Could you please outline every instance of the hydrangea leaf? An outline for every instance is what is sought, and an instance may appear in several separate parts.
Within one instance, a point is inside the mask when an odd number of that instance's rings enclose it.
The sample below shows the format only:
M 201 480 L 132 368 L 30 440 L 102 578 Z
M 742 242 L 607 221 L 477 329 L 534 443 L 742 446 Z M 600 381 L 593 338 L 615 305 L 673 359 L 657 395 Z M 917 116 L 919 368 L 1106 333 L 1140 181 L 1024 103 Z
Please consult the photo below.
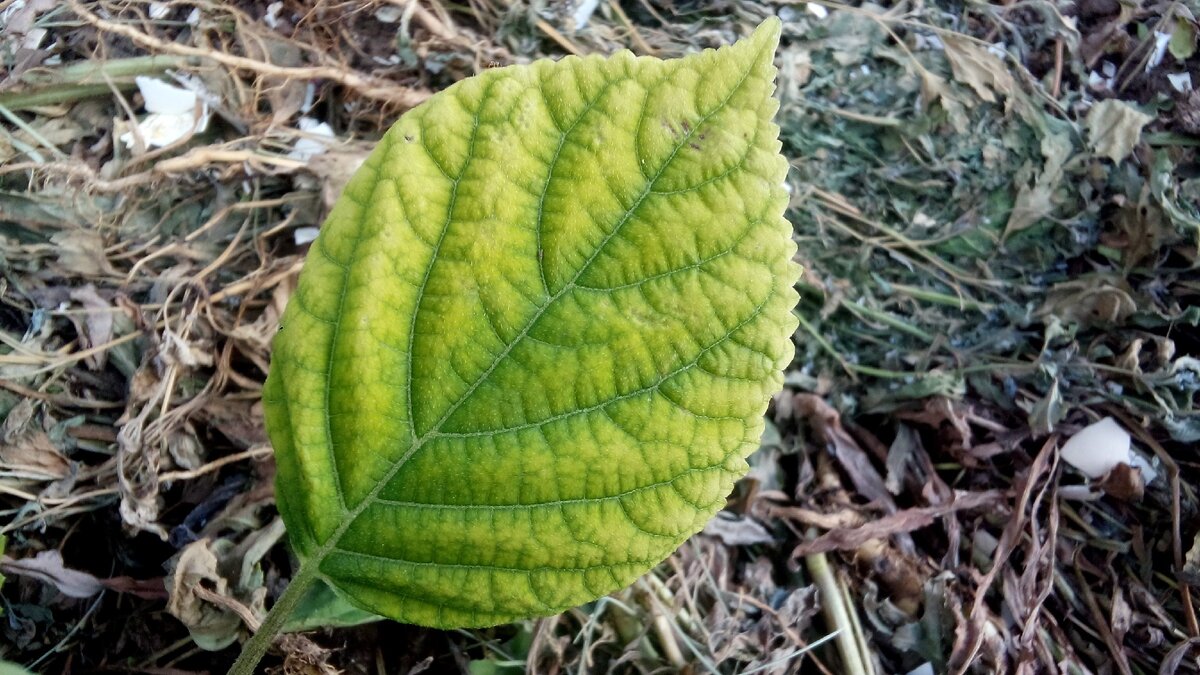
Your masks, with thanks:
M 779 22 L 771 19 L 737 44 L 669 61 L 620 53 L 490 70 L 452 86 L 401 117 L 348 185 L 314 243 L 278 335 L 264 395 L 267 425 L 277 457 L 277 502 L 301 562 L 347 599 L 368 611 L 409 623 L 445 627 L 483 626 L 561 611 L 623 587 L 669 555 L 720 508 L 762 431 L 762 414 L 793 354 L 795 251 L 783 213 L 787 203 L 772 93 Z

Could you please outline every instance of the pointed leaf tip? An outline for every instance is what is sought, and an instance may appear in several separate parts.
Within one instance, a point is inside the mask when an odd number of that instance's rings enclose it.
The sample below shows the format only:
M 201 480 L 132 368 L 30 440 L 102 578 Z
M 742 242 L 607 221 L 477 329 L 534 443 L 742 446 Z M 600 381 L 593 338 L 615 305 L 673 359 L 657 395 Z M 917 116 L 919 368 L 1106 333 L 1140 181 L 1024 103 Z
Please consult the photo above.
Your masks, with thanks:
M 754 30 L 749 39 L 754 43 L 768 48 L 773 52 L 777 49 L 780 39 L 782 26 L 782 22 L 777 16 L 771 16 L 766 19 Z

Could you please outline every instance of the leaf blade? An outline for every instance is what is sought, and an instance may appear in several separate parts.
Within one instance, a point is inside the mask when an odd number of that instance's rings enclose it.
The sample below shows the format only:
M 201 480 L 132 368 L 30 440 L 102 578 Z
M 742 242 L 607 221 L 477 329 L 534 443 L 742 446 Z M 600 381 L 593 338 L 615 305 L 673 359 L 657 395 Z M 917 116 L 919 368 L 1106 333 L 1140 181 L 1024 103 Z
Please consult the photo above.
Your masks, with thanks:
M 399 120 L 331 213 L 284 320 L 264 398 L 279 461 L 280 508 L 302 556 L 351 601 L 375 613 L 426 625 L 483 625 L 565 609 L 625 585 L 674 550 L 719 508 L 762 431 L 761 415 L 791 356 L 795 268 L 781 182 L 786 171 L 773 122 L 772 63 L 779 25 L 770 22 L 737 45 L 669 62 L 622 55 L 495 70 L 453 86 Z

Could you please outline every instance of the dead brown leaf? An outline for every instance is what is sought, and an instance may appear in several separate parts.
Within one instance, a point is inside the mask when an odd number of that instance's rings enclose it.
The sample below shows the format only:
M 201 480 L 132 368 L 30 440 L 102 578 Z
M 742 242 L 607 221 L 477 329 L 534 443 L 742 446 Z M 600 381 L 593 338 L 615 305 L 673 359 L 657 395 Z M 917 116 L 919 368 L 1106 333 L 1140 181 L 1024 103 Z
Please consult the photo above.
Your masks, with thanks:
M 167 611 L 186 625 L 196 643 L 203 648 L 213 650 L 221 649 L 236 641 L 242 622 L 236 615 L 206 601 L 197 594 L 196 589 L 202 587 L 220 595 L 228 595 L 230 582 L 219 572 L 219 559 L 211 548 L 213 542 L 208 539 L 201 539 L 186 546 L 180 554 L 166 580 L 169 597 Z
M 791 558 L 795 560 L 810 554 L 841 550 L 855 550 L 869 540 L 915 531 L 931 524 L 937 519 L 958 511 L 998 505 L 1003 502 L 1004 493 L 993 490 L 988 492 L 959 493 L 951 503 L 937 506 L 905 509 L 866 523 L 859 527 L 833 530 L 807 542 L 803 542 L 794 549 Z
M 721 539 L 727 546 L 744 546 L 774 542 L 774 537 L 762 524 L 750 517 L 726 517 L 725 512 L 721 512 L 707 523 L 703 530 L 703 534 Z
M 77 330 L 81 337 L 82 347 L 87 349 L 106 344 L 113 338 L 113 307 L 97 293 L 94 285 L 90 283 L 85 286 L 71 290 L 70 297 L 81 304 L 85 312 L 83 321 L 76 321 Z M 107 360 L 107 351 L 101 351 L 86 358 L 86 362 L 92 370 L 102 370 Z
M 1083 326 L 1100 326 L 1121 324 L 1138 309 L 1128 282 L 1110 275 L 1095 274 L 1089 276 L 1057 284 L 1048 293 L 1045 301 L 1036 313 L 1039 317 L 1055 317 L 1065 324 L 1077 324 Z
M 957 80 L 971 87 L 980 98 L 987 102 L 997 102 L 997 94 L 1006 96 L 1012 94 L 1016 89 L 1016 83 L 1003 61 L 983 47 L 964 37 L 947 35 L 942 37 L 945 48 L 945 53 Z
M 1099 486 L 1105 493 L 1122 501 L 1133 502 L 1141 501 L 1145 491 L 1145 482 L 1140 470 L 1136 469 L 1125 463 L 1119 463 L 1100 479 Z
M 62 479 L 70 473 L 70 462 L 55 445 L 36 420 L 35 402 L 31 399 L 25 397 L 9 413 L 0 429 L 0 463 L 12 469 L 36 474 L 50 480 Z
M 896 506 L 883 478 L 854 438 L 842 426 L 839 413 L 820 398 L 809 394 L 795 394 L 794 407 L 796 416 L 811 425 L 815 433 L 832 451 L 860 494 L 872 501 L 880 502 L 890 512 L 896 511 Z
M 104 254 L 105 246 L 103 239 L 97 231 L 80 228 L 55 233 L 50 239 L 57 252 L 57 262 L 64 275 L 69 278 L 81 277 L 88 278 L 115 276 L 116 271 Z

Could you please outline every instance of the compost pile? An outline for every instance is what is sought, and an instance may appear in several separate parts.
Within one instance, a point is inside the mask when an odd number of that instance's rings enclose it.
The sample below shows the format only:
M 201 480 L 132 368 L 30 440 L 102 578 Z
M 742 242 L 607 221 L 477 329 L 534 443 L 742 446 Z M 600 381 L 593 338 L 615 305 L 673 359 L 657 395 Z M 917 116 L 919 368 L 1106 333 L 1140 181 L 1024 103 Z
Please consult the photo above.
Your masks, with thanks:
M 904 3 L 888 6 L 793 2 L 542 1 L 107 2 L 0 1 L 0 531 L 0 658 L 40 672 L 223 672 L 294 569 L 273 503 L 273 467 L 259 401 L 273 336 L 315 231 L 345 181 L 391 122 L 434 92 L 488 67 L 621 49 L 668 58 L 734 41 L 771 14 L 784 19 L 778 95 L 799 261 L 804 265 L 796 359 L 769 411 L 768 431 L 726 510 L 669 560 L 625 591 L 555 617 L 478 631 L 440 632 L 380 622 L 288 634 L 270 665 L 286 673 L 928 673 L 961 672 L 1167 673 L 1200 671 L 1200 630 L 1190 584 L 1200 583 L 1196 398 L 1200 387 L 1200 59 L 1196 52 L 1200 4 L 1189 2 Z M 323 604 L 304 609 L 307 626 L 357 623 L 359 614 Z

